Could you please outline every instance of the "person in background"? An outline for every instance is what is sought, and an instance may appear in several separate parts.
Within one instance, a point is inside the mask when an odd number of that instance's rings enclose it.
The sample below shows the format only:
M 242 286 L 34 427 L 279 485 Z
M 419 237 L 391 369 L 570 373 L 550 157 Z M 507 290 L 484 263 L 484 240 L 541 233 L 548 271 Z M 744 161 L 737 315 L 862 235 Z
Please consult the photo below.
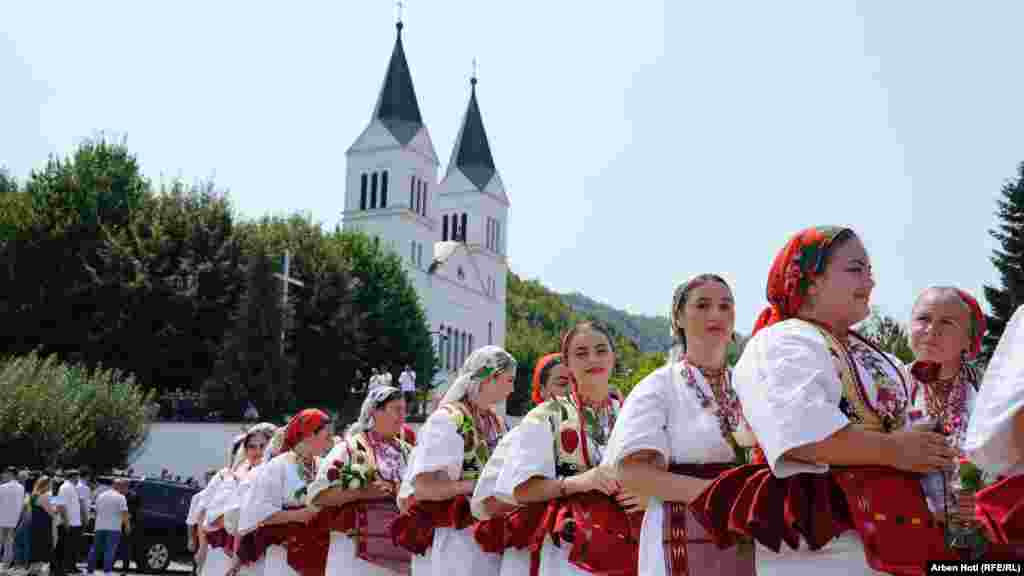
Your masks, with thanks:
M 380 372 L 378 381 L 379 385 L 386 386 L 392 386 L 393 377 L 391 372 L 387 366 L 382 366 Z
M 49 476 L 45 475 L 36 480 L 29 501 L 31 512 L 31 526 L 29 538 L 29 552 L 27 558 L 30 574 L 41 574 L 43 565 L 49 563 L 52 567 L 54 563 L 53 534 L 53 518 L 58 515 L 58 511 L 51 505 L 52 482 Z M 50 574 L 57 574 L 51 569 Z
M 18 526 L 15 535 L 15 557 L 12 565 L 17 567 L 28 566 L 30 549 L 31 507 L 29 501 L 33 486 L 31 482 L 30 475 L 27 470 L 21 470 L 18 474 L 18 482 L 26 494 L 23 503 Z
M 129 487 L 125 495 L 129 514 L 129 525 L 133 529 L 122 533 L 115 556 L 115 560 L 119 558 L 122 562 L 122 572 L 127 572 L 130 566 L 130 561 L 133 556 L 134 545 L 138 535 L 141 531 L 140 518 L 140 507 L 141 503 L 137 491 Z
M 90 487 L 90 483 L 83 475 L 76 484 L 76 490 L 79 496 L 79 501 L 81 509 L 81 517 L 84 526 L 88 521 L 91 515 L 92 498 L 94 496 Z
M 14 561 L 14 543 L 15 533 L 21 514 L 25 493 L 24 487 L 17 482 L 15 468 L 9 468 L 3 473 L 2 482 L 0 486 L 0 572 Z
M 66 523 L 62 525 L 59 544 L 62 549 L 62 553 L 59 566 L 62 574 L 68 574 L 77 572 L 77 561 L 80 554 L 80 541 L 82 529 L 82 509 L 77 488 L 77 484 L 80 478 L 79 471 L 73 469 L 66 472 L 66 479 L 61 485 L 58 492 L 58 497 L 61 501 L 60 506 Z
M 410 415 L 416 412 L 415 400 L 416 384 L 416 373 L 411 368 L 408 363 L 399 377 L 399 387 L 405 399 Z
M 380 380 L 381 376 L 379 373 L 377 368 L 371 368 L 371 374 L 368 385 L 367 392 L 373 389 L 381 384 Z
M 97 558 L 97 549 L 102 554 L 104 574 L 108 576 L 112 574 L 114 560 L 122 532 L 130 533 L 131 527 L 127 501 L 124 495 L 128 489 L 128 482 L 124 479 L 118 479 L 114 481 L 112 489 L 103 492 L 96 500 L 96 517 L 94 541 L 88 557 L 88 573 L 92 573 L 96 570 Z

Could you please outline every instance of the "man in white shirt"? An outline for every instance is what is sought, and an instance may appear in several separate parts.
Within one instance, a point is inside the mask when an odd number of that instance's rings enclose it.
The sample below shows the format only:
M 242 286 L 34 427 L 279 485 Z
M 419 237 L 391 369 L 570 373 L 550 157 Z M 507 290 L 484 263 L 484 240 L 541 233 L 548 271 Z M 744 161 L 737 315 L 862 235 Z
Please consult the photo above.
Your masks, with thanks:
M 83 525 L 86 524 L 90 516 L 90 507 L 92 503 L 92 492 L 88 482 L 83 476 L 76 484 L 76 488 L 79 498 L 82 513 L 81 517 L 83 521 Z
M 23 485 L 16 478 L 17 471 L 13 468 L 9 468 L 3 473 L 2 482 L 0 486 L 0 567 L 4 568 L 11 565 L 14 557 L 14 540 L 15 532 L 24 504 L 25 490 Z
M 368 386 L 367 391 L 371 391 L 378 386 L 382 384 L 380 381 L 381 377 L 378 372 L 377 368 L 372 368 L 372 372 L 370 377 Z
M 128 482 L 124 479 L 118 479 L 114 481 L 113 488 L 105 491 L 96 498 L 96 518 L 94 542 L 88 557 L 88 573 L 94 573 L 96 566 L 97 549 L 102 554 L 104 574 L 108 576 L 112 574 L 114 561 L 120 540 L 123 526 L 125 532 L 131 532 L 129 513 L 126 496 Z
M 393 378 L 390 370 L 386 366 L 382 366 L 380 373 L 379 380 L 379 384 L 383 386 L 392 386 Z
M 412 414 L 416 413 L 415 401 L 416 383 L 416 373 L 412 371 L 408 363 L 399 377 L 399 387 L 405 398 L 409 413 Z
M 80 477 L 77 470 L 66 471 L 66 480 L 62 483 L 58 492 L 58 508 L 65 516 L 67 524 L 62 527 L 60 537 L 62 541 L 63 556 L 60 560 L 59 572 L 56 576 L 63 574 L 73 574 L 77 572 L 77 562 L 80 552 L 80 539 L 82 528 L 81 504 L 76 486 Z

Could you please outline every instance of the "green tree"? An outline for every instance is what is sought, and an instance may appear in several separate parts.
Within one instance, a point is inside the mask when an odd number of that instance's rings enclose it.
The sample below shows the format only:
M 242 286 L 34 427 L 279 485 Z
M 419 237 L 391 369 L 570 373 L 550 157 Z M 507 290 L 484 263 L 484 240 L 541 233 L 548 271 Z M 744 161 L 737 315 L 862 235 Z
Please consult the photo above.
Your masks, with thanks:
M 234 323 L 226 336 L 218 365 L 213 378 L 206 382 L 204 389 L 212 404 L 221 408 L 226 415 L 238 415 L 243 411 L 247 402 L 252 402 L 261 414 L 272 415 L 288 409 L 292 403 L 293 393 L 290 362 L 285 353 L 282 337 L 283 323 L 281 301 L 280 282 L 273 277 L 273 267 L 270 256 L 258 245 L 254 252 L 249 256 L 246 268 L 246 287 L 234 317 Z
M 871 315 L 859 326 L 861 334 L 868 338 L 873 342 L 883 351 L 893 355 L 901 361 L 907 363 L 913 361 L 914 356 L 906 329 L 897 321 L 891 317 L 882 313 L 877 309 L 873 309 Z
M 67 466 L 87 466 L 103 469 L 123 466 L 130 454 L 143 444 L 148 432 L 148 419 L 146 407 L 151 398 L 131 378 L 115 370 L 89 370 L 83 366 L 62 364 L 55 356 L 42 357 L 33 353 L 26 356 L 12 357 L 0 363 L 0 394 L 5 399 L 0 405 L 0 446 L 4 446 L 4 459 L 8 464 L 34 467 Z
M 1003 185 L 1000 198 L 997 203 L 996 217 L 999 223 L 988 233 L 999 243 L 990 259 L 998 272 L 1000 280 L 997 286 L 984 286 L 984 293 L 992 313 L 987 319 L 987 332 L 984 337 L 981 357 L 990 358 L 1004 331 L 1007 323 L 1019 306 L 1024 303 L 1024 229 L 1024 161 L 1018 165 L 1016 177 Z

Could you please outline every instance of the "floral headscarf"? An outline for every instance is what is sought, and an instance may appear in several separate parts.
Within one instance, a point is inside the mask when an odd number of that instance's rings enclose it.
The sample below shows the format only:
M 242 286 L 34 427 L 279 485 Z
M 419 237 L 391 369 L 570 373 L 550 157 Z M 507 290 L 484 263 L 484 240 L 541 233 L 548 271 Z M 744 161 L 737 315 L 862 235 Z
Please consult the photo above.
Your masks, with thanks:
M 319 409 L 305 409 L 294 416 L 289 422 L 286 427 L 282 447 L 282 451 L 287 451 L 292 449 L 306 439 L 314 435 L 325 425 L 329 423 L 330 419 L 328 415 Z
M 969 335 L 971 339 L 971 347 L 967 355 L 967 360 L 973 360 L 977 356 L 981 349 L 982 339 L 987 330 L 987 322 L 986 317 L 977 301 L 972 295 L 965 291 L 960 289 L 955 289 L 960 298 L 967 306 L 970 312 L 970 330 Z
M 385 386 L 380 386 L 370 391 L 362 404 L 358 420 L 349 426 L 345 435 L 350 437 L 363 432 L 367 432 L 373 429 L 375 424 L 373 416 L 373 412 L 393 400 L 399 399 L 403 397 L 401 391 L 395 387 Z
M 795 316 L 804 302 L 807 293 L 813 279 L 824 272 L 826 255 L 831 244 L 841 235 L 852 235 L 853 231 L 848 228 L 833 226 L 819 226 L 805 229 L 793 236 L 776 256 L 770 269 L 766 290 L 769 307 L 765 308 L 758 317 L 751 335 L 763 328 Z
M 544 378 L 553 367 L 562 363 L 562 357 L 560 353 L 552 353 L 544 356 L 537 361 L 533 374 L 532 381 L 531 397 L 534 403 L 538 405 L 542 404 L 544 400 L 541 394 L 541 390 L 544 386 Z
M 446 403 L 459 401 L 468 396 L 472 397 L 476 395 L 482 382 L 495 375 L 511 371 L 514 375 L 517 368 L 517 364 L 514 358 L 506 351 L 498 346 L 488 345 L 473 351 L 466 360 L 457 377 L 447 391 L 442 399 L 442 403 Z

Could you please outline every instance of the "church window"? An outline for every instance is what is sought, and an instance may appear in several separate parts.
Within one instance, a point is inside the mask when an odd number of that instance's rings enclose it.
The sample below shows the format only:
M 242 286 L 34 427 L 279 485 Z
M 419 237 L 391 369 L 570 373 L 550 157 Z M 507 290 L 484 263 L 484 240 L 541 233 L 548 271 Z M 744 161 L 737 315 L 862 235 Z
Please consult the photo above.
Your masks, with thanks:
M 500 254 L 504 253 L 503 252 L 501 246 L 501 222 L 496 220 L 495 225 L 495 234 L 494 251 Z
M 412 211 L 414 210 L 414 194 L 416 182 L 416 177 L 411 175 L 410 180 L 409 205 L 409 210 Z
M 462 213 L 461 222 L 461 241 L 465 242 L 467 239 L 468 222 L 468 218 L 466 213 Z
M 428 184 L 424 181 L 423 188 L 423 202 L 422 209 L 423 207 L 422 213 L 425 218 L 428 214 L 428 201 L 429 195 L 428 188 Z
M 442 220 L 442 240 L 447 242 L 448 238 L 448 215 L 443 215 Z
M 464 331 L 460 335 L 461 344 L 462 352 L 462 359 L 464 363 L 465 358 L 468 354 L 467 343 L 467 335 Z
M 388 178 L 389 175 L 387 170 L 382 172 L 381 179 L 381 199 L 380 208 L 387 208 Z
M 414 266 L 416 263 L 416 244 L 415 240 L 410 242 L 411 250 L 411 261 Z
M 422 266 L 423 244 L 418 244 L 417 247 L 417 265 L 420 269 Z
M 494 344 L 493 343 L 493 322 L 489 321 L 488 324 L 488 345 Z
M 422 186 L 423 184 L 422 181 L 417 184 L 416 203 L 416 207 L 415 212 L 418 214 L 422 214 Z
M 361 210 L 367 210 L 367 195 L 368 179 L 368 175 L 364 173 L 361 176 L 361 184 L 360 207 Z
M 371 179 L 371 197 L 370 208 L 374 210 L 377 206 L 378 175 L 379 173 L 373 172 Z
M 474 349 L 474 344 L 473 335 L 471 332 L 468 336 L 468 349 L 471 353 Z
M 447 364 L 450 368 L 452 365 L 452 328 L 449 326 L 447 329 L 445 341 Z

